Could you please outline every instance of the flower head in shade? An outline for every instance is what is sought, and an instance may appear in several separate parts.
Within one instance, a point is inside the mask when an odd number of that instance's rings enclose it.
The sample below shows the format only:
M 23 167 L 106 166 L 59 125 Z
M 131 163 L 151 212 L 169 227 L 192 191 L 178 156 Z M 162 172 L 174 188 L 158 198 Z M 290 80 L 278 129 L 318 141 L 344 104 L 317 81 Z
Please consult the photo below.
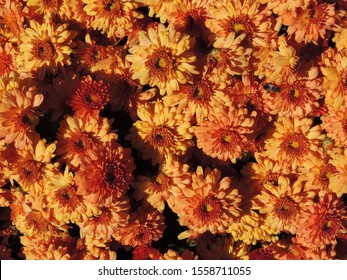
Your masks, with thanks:
M 270 83 L 264 83 L 262 93 L 262 95 L 264 102 L 268 108 L 269 113 L 283 117 L 291 117 L 289 116 L 300 118 L 309 116 L 313 111 L 319 107 L 319 100 L 321 97 L 321 80 L 317 77 L 319 73 L 318 68 L 314 67 L 308 71 L 308 77 L 298 76 L 295 82 L 290 84 L 284 83 L 277 85 Z
M 230 176 L 221 178 L 221 172 L 217 169 L 212 170 L 208 168 L 204 170 L 200 165 L 192 176 L 192 181 L 189 187 L 180 189 L 181 194 L 175 198 L 175 203 L 172 209 L 179 217 L 179 223 L 183 226 L 188 226 L 188 231 L 180 234 L 179 238 L 185 238 L 195 234 L 201 234 L 208 231 L 214 234 L 221 233 L 225 233 L 231 223 L 237 220 L 241 214 L 241 210 L 239 207 L 241 203 L 241 197 L 237 189 L 233 188 Z
M 337 110 L 332 109 L 334 108 L 329 109 L 327 114 L 321 117 L 322 123 L 322 128 L 327 132 L 327 136 L 334 140 L 336 146 L 347 148 L 347 106 L 345 105 L 346 106 L 342 106 Z
M 105 118 L 97 118 L 99 119 L 90 118 L 83 122 L 82 119 L 66 116 L 64 120 L 60 124 L 57 136 L 58 141 L 57 146 L 57 154 L 62 155 L 64 160 L 72 166 L 78 168 L 83 161 L 88 160 L 97 160 L 99 154 L 99 150 L 102 149 L 105 143 L 117 139 L 117 134 L 111 132 L 110 122 Z
M 241 158 L 244 151 L 249 151 L 251 146 L 249 144 L 254 138 L 254 117 L 250 115 L 247 109 L 243 108 L 238 109 L 232 106 L 228 108 L 214 107 L 209 113 L 208 118 L 193 128 L 194 133 L 197 139 L 197 147 L 202 149 L 205 154 L 218 159 L 225 161 L 229 160 L 233 163 L 235 163 L 237 159 Z
M 105 106 L 109 99 L 109 85 L 102 82 L 102 80 L 98 81 L 92 79 L 92 77 L 88 75 L 80 83 L 80 84 L 76 90 L 72 95 L 70 100 L 68 100 L 68 105 L 70 105 L 75 112 L 75 117 L 80 119 L 86 120 L 91 117 L 98 118 L 100 112 Z
M 83 0 L 84 4 L 84 11 L 90 16 L 94 16 L 94 20 L 91 22 L 92 27 L 95 29 L 101 30 L 102 34 L 106 34 L 110 38 L 121 38 L 132 32 L 132 26 L 133 18 L 139 17 L 140 13 L 136 10 L 139 5 L 137 1 L 119 0 Z
M 133 260 L 159 260 L 162 256 L 162 255 L 159 250 L 149 246 L 139 246 L 135 248 L 132 254 L 133 254 Z
M 3 96 L 0 105 L 0 139 L 4 139 L 7 144 L 14 143 L 17 148 L 25 148 L 28 143 L 32 142 L 32 137 L 37 134 L 35 131 L 35 127 L 39 121 L 39 114 L 38 108 L 43 100 L 43 95 L 37 93 L 37 88 L 24 85 L 18 88 L 14 88 L 6 91 Z
M 86 201 L 84 197 L 77 194 L 77 189 L 72 172 L 69 172 L 69 168 L 66 168 L 63 175 L 55 177 L 52 181 L 52 187 L 46 191 L 47 195 L 47 206 L 53 210 L 53 214 L 56 219 L 61 222 L 68 224 L 69 222 L 74 223 L 80 223 L 87 220 L 90 217 L 98 213 L 98 209 L 93 205 Z
M 279 118 L 275 123 L 275 130 L 271 136 L 265 141 L 265 150 L 264 155 L 269 157 L 271 159 L 284 162 L 294 170 L 305 162 L 308 161 L 313 161 L 321 156 L 321 149 L 320 151 L 321 141 L 324 136 L 319 125 L 312 126 L 313 121 L 309 118 L 298 119 L 288 118 Z
M 73 40 L 77 33 L 68 29 L 68 24 L 56 24 L 48 17 L 45 22 L 41 24 L 34 20 L 30 20 L 30 25 L 21 35 L 21 42 L 19 46 L 20 54 L 18 57 L 18 64 L 20 65 L 29 73 L 38 71 L 38 75 L 40 80 L 44 79 L 46 72 L 56 74 L 59 67 L 72 64 L 69 56 L 72 52 L 72 48 L 76 45 Z
M 336 27 L 336 23 L 340 20 L 342 16 L 345 16 L 345 12 L 340 13 L 340 14 L 335 11 L 335 4 L 321 3 L 318 1 L 306 1 L 305 5 L 294 11 L 290 11 L 280 16 L 277 20 L 279 21 L 288 27 L 287 31 L 289 36 L 295 35 L 295 42 L 301 43 L 301 42 L 318 44 L 318 40 L 321 38 L 326 40 L 328 35 L 329 37 L 331 31 Z
M 139 43 L 132 46 L 129 50 L 130 54 L 126 58 L 131 64 L 131 69 L 133 73 L 132 78 L 139 79 L 141 85 L 158 86 L 161 96 L 166 93 L 170 95 L 174 91 L 179 89 L 180 84 L 184 84 L 191 80 L 192 74 L 198 74 L 193 63 L 197 58 L 189 51 L 193 44 L 189 35 L 183 35 L 175 30 L 174 25 L 170 25 L 167 29 L 164 25 L 159 24 L 157 28 L 149 28 L 147 32 L 139 31 Z
M 150 206 L 147 207 L 138 207 L 136 211 L 131 212 L 130 217 L 129 223 L 127 226 L 120 228 L 119 235 L 117 239 L 120 243 L 124 245 L 128 245 L 132 247 L 141 246 L 145 246 L 150 245 L 153 241 L 157 241 L 161 238 L 166 227 L 164 220 L 165 216 Z
M 197 246 L 196 250 L 201 259 L 206 260 L 248 260 L 249 247 L 246 243 L 242 242 L 235 242 L 232 236 L 226 237 L 228 236 L 214 236 L 209 233 L 202 234 L 197 240 Z
M 160 163 L 165 155 L 173 154 L 174 155 L 180 155 L 184 154 L 188 147 L 192 146 L 192 135 L 189 130 L 191 125 L 189 115 L 180 110 L 176 107 L 168 107 L 161 101 L 144 104 L 138 108 L 138 114 L 139 120 L 136 121 L 131 129 L 128 138 L 131 141 L 134 148 L 138 149 L 144 159 L 151 159 L 153 163 Z
M 251 260 L 275 260 L 275 251 L 270 247 L 266 248 L 263 247 L 256 249 L 251 252 L 250 251 L 249 258 Z
M 0 46 L 0 63 L 1 61 L 0 68 L 0 77 L 4 77 L 5 76 L 10 75 L 11 71 L 17 70 L 16 69 L 16 61 L 15 59 L 18 54 L 17 48 L 10 43 L 6 43 L 4 46 Z
M 217 80 L 216 75 L 206 75 L 201 79 L 197 80 L 192 83 L 186 84 L 180 87 L 180 89 L 173 94 L 169 95 L 163 97 L 164 103 L 170 106 L 178 105 L 178 109 L 179 108 L 185 111 L 188 111 L 191 118 L 196 117 L 196 122 L 201 123 L 205 117 L 206 118 L 213 107 L 217 107 L 230 106 L 231 104 L 230 100 L 226 93 L 225 86 L 223 83 L 218 83 Z
M 104 205 L 114 198 L 119 198 L 123 196 L 133 182 L 133 172 L 135 168 L 131 154 L 131 150 L 123 147 L 116 143 L 106 143 L 104 148 L 100 151 L 97 159 L 84 162 L 76 173 L 75 181 L 78 186 L 78 193 L 86 197 L 88 201 L 94 204 Z
M 316 248 L 323 245 L 336 244 L 338 237 L 346 238 L 347 232 L 347 219 L 346 208 L 341 200 L 337 198 L 334 193 L 327 193 L 320 197 L 318 203 L 307 206 L 306 210 L 301 215 L 301 217 L 298 223 L 297 234 L 297 242 L 308 247 Z
M 265 184 L 261 193 L 254 198 L 252 210 L 258 210 L 261 215 L 265 215 L 265 222 L 269 227 L 273 231 L 277 234 L 282 231 L 285 231 L 295 235 L 297 227 L 298 218 L 304 206 L 313 203 L 313 198 L 316 192 L 310 192 L 306 190 L 303 182 L 297 181 L 292 185 L 287 177 L 280 176 L 278 180 L 278 185 L 276 186 L 269 184 Z
M 170 249 L 165 253 L 164 253 L 162 257 L 159 259 L 164 260 L 195 260 L 199 259 L 198 255 L 194 255 L 194 253 L 187 249 L 184 250 L 182 254 L 174 250 Z

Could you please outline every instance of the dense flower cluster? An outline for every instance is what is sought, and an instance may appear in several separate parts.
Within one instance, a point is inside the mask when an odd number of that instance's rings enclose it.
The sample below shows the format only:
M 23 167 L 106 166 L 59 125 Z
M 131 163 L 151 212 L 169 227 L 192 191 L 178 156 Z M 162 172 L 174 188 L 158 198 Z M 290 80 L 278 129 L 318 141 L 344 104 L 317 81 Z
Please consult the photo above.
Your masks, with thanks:
M 0 0 L 0 259 L 164 259 L 347 259 L 347 1 L 298 0 L 56 0 Z

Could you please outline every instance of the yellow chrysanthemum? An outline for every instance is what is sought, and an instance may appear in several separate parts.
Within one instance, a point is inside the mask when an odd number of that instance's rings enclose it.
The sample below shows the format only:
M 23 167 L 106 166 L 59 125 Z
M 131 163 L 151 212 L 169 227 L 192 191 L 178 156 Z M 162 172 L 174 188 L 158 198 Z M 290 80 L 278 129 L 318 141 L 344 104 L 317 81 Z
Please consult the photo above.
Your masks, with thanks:
M 50 18 L 46 18 L 44 23 L 40 24 L 34 20 L 30 20 L 30 27 L 25 29 L 20 38 L 21 42 L 19 46 L 20 54 L 17 62 L 27 72 L 38 71 L 39 79 L 42 80 L 45 76 L 46 72 L 56 74 L 59 66 L 71 65 L 71 61 L 69 56 L 72 52 L 72 48 L 76 45 L 73 39 L 77 33 L 74 31 L 68 30 L 68 24 L 54 24 Z
M 192 63 L 197 59 L 192 53 L 188 52 L 193 44 L 189 35 L 183 35 L 175 30 L 174 25 L 170 25 L 167 29 L 164 25 L 159 24 L 157 28 L 149 28 L 148 32 L 142 31 L 139 32 L 139 43 L 132 46 L 129 50 L 130 54 L 125 58 L 131 62 L 131 69 L 133 73 L 132 78 L 139 79 L 141 85 L 158 86 L 161 95 L 164 95 L 165 93 L 172 94 L 174 90 L 178 90 L 180 84 L 184 84 L 191 80 L 191 74 L 196 74 L 198 73 Z

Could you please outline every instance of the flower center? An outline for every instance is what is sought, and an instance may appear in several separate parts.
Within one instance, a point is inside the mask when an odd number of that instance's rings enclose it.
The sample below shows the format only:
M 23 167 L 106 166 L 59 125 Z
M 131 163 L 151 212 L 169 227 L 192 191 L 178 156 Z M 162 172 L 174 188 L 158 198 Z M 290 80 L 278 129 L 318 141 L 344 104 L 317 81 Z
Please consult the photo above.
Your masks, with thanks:
M 199 205 L 197 209 L 198 212 L 196 213 L 198 218 L 204 223 L 208 223 L 219 218 L 222 211 L 220 203 L 218 200 L 211 196 L 210 196 L 203 198 Z
M 174 66 L 174 61 L 172 57 L 169 54 L 162 50 L 157 50 L 148 61 L 148 68 L 150 73 L 149 74 L 158 78 L 165 81 L 169 78 L 168 77 L 172 71 Z
M 230 20 L 227 29 L 228 33 L 233 32 L 237 35 L 239 35 L 245 33 L 247 34 L 252 32 L 251 22 L 249 17 L 247 16 L 241 16 L 243 17 L 235 18 Z
M 223 133 L 220 138 L 220 141 L 223 146 L 229 147 L 236 144 L 239 144 L 240 140 L 240 138 L 238 134 L 236 132 L 232 131 L 227 131 Z
M 193 83 L 195 84 L 191 87 L 190 92 L 192 99 L 199 102 L 207 102 L 209 101 L 211 96 L 211 92 L 210 87 L 208 83 L 204 81 L 200 81 L 195 83 Z
M 104 8 L 105 10 L 110 12 L 117 9 L 118 10 L 120 9 L 120 5 L 118 1 L 114 1 L 110 0 L 109 1 L 108 0 L 104 6 Z
M 53 59 L 54 55 L 54 47 L 52 43 L 47 41 L 41 41 L 37 43 L 34 46 L 33 51 L 33 55 L 40 60 L 45 61 L 50 61 Z
M 301 157 L 306 154 L 308 150 L 308 146 L 307 139 L 301 134 L 293 134 L 288 137 L 282 142 L 281 146 L 286 152 L 288 154 L 291 156 L 297 157 Z
M 155 128 L 152 132 L 150 139 L 150 143 L 155 146 L 168 147 L 174 144 L 173 137 L 173 136 L 169 128 L 162 126 Z
M 280 199 L 279 199 L 275 205 L 275 212 L 277 216 L 281 219 L 285 220 L 289 220 L 293 218 L 296 214 L 297 212 L 295 202 L 289 197 L 285 197 Z

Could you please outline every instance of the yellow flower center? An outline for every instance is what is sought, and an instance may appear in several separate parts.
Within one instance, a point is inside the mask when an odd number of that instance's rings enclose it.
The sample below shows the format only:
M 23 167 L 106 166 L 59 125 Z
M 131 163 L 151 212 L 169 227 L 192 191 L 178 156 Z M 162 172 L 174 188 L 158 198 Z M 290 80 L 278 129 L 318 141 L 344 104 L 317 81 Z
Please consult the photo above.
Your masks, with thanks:
M 289 143 L 290 146 L 295 149 L 299 148 L 300 144 L 298 141 L 293 141 Z
M 235 23 L 233 26 L 233 28 L 235 32 L 236 33 L 238 34 L 244 32 L 246 29 L 245 25 L 242 23 Z
M 205 212 L 209 213 L 213 211 L 214 209 L 212 205 L 210 204 L 206 204 L 204 208 Z
M 119 8 L 119 3 L 118 5 L 117 1 L 114 1 L 110 0 L 112 1 L 107 1 L 107 2 L 104 7 L 106 9 L 104 10 L 111 11 L 112 11 L 116 9 L 117 8 Z
M 157 68 L 163 68 L 167 67 L 168 63 L 165 58 L 159 58 L 156 63 Z

